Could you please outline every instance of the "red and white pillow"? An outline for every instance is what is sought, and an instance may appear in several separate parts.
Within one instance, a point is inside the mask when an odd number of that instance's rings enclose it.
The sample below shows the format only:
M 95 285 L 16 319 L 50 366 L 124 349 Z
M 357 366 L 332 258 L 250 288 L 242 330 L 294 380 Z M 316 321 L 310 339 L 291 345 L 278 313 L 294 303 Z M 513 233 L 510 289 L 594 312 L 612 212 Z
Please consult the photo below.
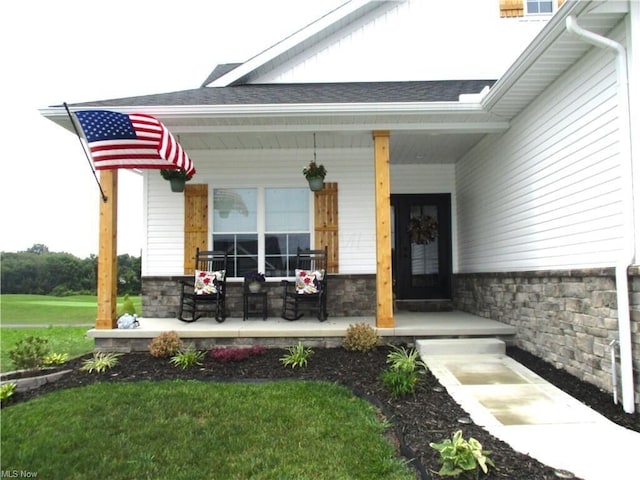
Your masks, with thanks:
M 314 270 L 316 271 L 309 270 L 295 269 L 295 278 L 296 294 L 314 294 L 319 292 L 320 290 L 319 282 L 323 280 L 324 274 L 324 270 Z
M 220 293 L 222 289 L 221 282 L 224 280 L 225 272 L 224 270 L 218 271 L 206 271 L 196 270 L 195 273 L 194 294 L 199 295 L 208 295 Z

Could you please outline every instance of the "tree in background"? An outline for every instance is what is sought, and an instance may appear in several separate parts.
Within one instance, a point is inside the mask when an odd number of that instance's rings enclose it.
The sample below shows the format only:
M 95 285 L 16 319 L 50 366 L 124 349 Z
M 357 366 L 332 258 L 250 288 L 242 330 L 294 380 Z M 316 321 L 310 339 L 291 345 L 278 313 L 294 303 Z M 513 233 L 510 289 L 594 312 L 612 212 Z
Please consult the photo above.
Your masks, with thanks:
M 76 294 L 96 294 L 97 278 L 97 256 L 93 255 L 84 259 L 80 259 L 69 253 L 57 252 L 50 252 L 46 245 L 36 244 L 23 252 L 0 252 L 0 260 L 1 268 L 0 273 L 2 293 L 38 294 L 62 296 Z M 139 295 L 141 290 L 141 258 L 126 254 L 117 256 L 118 264 L 118 294 Z

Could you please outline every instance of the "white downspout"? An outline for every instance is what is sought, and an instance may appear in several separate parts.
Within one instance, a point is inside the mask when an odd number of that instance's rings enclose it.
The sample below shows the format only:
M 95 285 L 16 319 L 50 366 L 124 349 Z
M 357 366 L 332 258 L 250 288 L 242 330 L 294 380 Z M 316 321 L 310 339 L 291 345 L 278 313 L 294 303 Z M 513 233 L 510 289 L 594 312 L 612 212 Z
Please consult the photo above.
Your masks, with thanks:
M 628 413 L 634 413 L 635 409 L 630 309 L 627 271 L 629 266 L 634 263 L 635 253 L 634 207 L 633 190 L 633 172 L 630 131 L 629 93 L 628 86 L 627 55 L 625 47 L 617 42 L 584 29 L 578 25 L 575 16 L 569 16 L 566 20 L 566 27 L 568 31 L 575 34 L 587 42 L 597 47 L 613 49 L 616 53 L 616 66 L 619 104 L 620 163 L 621 169 L 623 234 L 621 251 L 615 269 L 617 293 L 618 328 L 620 355 L 620 366 L 623 410 Z

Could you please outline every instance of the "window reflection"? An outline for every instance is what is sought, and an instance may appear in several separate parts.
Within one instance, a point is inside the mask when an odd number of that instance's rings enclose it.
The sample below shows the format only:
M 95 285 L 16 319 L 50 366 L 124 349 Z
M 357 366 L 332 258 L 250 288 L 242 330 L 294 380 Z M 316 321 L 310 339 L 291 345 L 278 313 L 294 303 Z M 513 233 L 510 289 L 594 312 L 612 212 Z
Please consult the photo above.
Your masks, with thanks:
M 307 188 L 234 188 L 234 189 L 213 189 L 213 249 L 226 251 L 229 256 L 229 266 L 228 277 L 241 277 L 249 271 L 263 271 L 267 277 L 293 277 L 293 261 L 298 249 L 306 249 L 310 247 L 309 217 L 309 192 Z M 261 240 L 264 239 L 264 249 L 260 251 Z

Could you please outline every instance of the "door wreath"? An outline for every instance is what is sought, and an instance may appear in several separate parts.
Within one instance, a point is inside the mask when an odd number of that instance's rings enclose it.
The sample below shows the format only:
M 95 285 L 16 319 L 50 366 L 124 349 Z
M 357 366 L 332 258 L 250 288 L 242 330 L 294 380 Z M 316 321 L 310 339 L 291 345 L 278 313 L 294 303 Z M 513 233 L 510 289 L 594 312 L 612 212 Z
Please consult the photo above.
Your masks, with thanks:
M 409 231 L 412 243 L 421 244 L 428 244 L 436 240 L 438 236 L 438 222 L 429 215 L 419 215 L 421 216 L 410 218 Z

